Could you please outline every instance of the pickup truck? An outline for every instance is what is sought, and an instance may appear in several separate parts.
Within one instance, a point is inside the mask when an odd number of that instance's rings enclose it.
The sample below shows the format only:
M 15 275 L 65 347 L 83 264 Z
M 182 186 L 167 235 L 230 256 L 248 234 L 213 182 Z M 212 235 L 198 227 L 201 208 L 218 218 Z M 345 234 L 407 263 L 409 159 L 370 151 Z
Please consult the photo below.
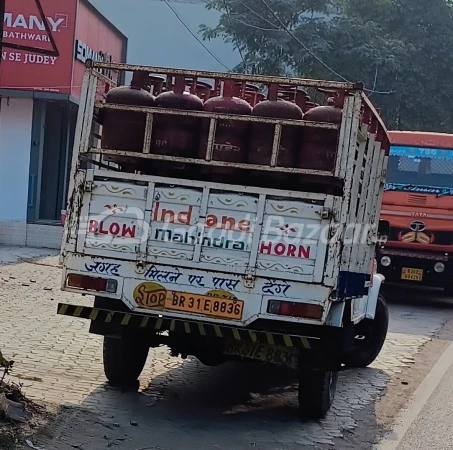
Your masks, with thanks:
M 352 367 L 366 367 L 376 359 L 385 341 L 389 321 L 387 305 L 379 290 L 384 279 L 376 273 L 375 248 L 380 236 L 379 217 L 390 141 L 384 124 L 359 83 L 353 83 L 187 70 L 87 61 L 75 139 L 65 226 L 60 258 L 63 267 L 62 290 L 94 297 L 94 305 L 59 303 L 58 314 L 90 320 L 90 332 L 104 336 L 103 360 L 106 378 L 112 383 L 123 385 L 138 381 L 151 348 L 166 345 L 174 357 L 194 356 L 209 367 L 233 360 L 247 360 L 268 367 L 268 363 L 293 368 L 299 380 L 299 408 L 303 417 L 322 418 L 332 406 L 339 371 Z M 302 87 L 318 100 L 329 93 L 330 108 L 339 107 L 341 122 L 298 120 L 166 107 L 108 103 L 106 96 L 127 73 L 166 79 L 167 92 L 171 92 L 176 76 L 190 81 L 185 95 L 196 95 L 197 80 L 212 80 L 212 95 L 219 95 L 215 88 L 229 80 L 236 86 L 257 85 L 265 94 L 273 85 L 284 86 L 285 92 L 293 92 Z M 268 139 L 269 159 L 261 164 L 216 160 L 218 133 L 238 123 L 243 127 L 264 126 L 267 131 L 260 136 Z M 301 148 L 309 130 L 316 131 L 321 146 L 323 137 L 335 133 L 333 168 L 308 168 L 278 164 L 285 129 L 296 129 L 296 149 Z M 154 133 L 173 117 L 175 137 L 183 120 L 202 121 L 208 132 L 203 140 L 201 157 L 176 156 L 153 151 Z M 102 137 L 107 131 L 106 116 L 110 113 L 132 114 L 143 119 L 143 147 L 140 152 L 102 146 Z M 130 119 L 120 131 L 127 134 Z

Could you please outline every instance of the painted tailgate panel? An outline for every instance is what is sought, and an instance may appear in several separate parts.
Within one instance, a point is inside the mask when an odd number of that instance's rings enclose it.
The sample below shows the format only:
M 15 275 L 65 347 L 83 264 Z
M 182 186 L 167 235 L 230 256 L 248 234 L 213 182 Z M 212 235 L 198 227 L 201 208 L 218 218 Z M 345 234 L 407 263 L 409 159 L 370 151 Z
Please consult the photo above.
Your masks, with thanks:
M 164 261 L 168 264 L 178 265 L 178 260 L 193 263 L 193 267 L 207 264 L 213 269 L 229 271 L 234 265 L 236 272 L 245 273 L 249 267 L 268 272 L 270 277 L 301 276 L 306 281 L 313 281 L 318 257 L 325 261 L 326 247 L 320 243 L 320 237 L 328 222 L 322 219 L 323 206 L 297 200 L 268 198 L 263 194 L 250 195 L 205 188 L 177 187 L 162 184 L 145 186 L 126 183 L 94 180 L 91 191 L 85 194 L 87 221 L 80 221 L 83 234 L 79 234 L 79 249 L 85 254 L 137 260 L 140 247 L 155 262 Z
M 201 250 L 200 260 L 208 263 L 224 265 L 233 265 L 246 268 L 249 264 L 250 257 L 250 253 L 252 249 L 253 231 L 256 223 L 258 206 L 258 196 L 238 195 L 237 193 L 229 194 L 212 192 L 209 196 L 206 219 L 206 225 L 213 228 L 208 228 L 205 232 L 211 241 L 211 245 L 204 245 Z M 215 243 L 221 243 L 223 239 L 223 245 L 228 248 L 219 252 L 219 248 L 215 248 Z
M 147 227 L 144 220 L 144 213 L 148 188 L 144 186 L 140 186 L 127 183 L 95 181 L 92 187 L 92 192 L 85 194 L 85 202 L 89 204 L 88 221 L 84 221 L 82 216 L 80 231 L 86 233 L 84 237 L 84 254 L 102 254 L 105 250 L 125 255 L 135 260 L 136 249 L 147 232 Z M 79 239 L 82 239 L 83 234 L 79 233 Z
M 195 247 L 194 239 L 189 239 L 197 228 L 197 224 L 200 219 L 200 208 L 202 196 L 202 189 L 156 187 L 153 194 L 152 206 L 150 218 L 150 230 L 147 248 L 148 254 L 157 257 L 165 257 L 173 259 L 180 259 L 192 261 L 194 257 Z M 181 235 L 181 239 L 176 238 Z M 168 223 L 172 221 L 175 223 Z

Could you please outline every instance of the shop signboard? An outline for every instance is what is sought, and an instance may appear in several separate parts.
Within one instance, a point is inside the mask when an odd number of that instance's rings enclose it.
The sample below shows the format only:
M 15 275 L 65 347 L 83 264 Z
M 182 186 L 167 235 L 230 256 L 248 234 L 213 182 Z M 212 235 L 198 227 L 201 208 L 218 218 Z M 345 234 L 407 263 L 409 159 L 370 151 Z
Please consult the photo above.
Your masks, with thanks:
M 125 62 L 126 56 L 127 39 L 113 25 L 97 12 L 91 4 L 86 1 L 81 0 L 78 5 L 75 35 L 72 95 L 77 98 L 80 97 L 84 69 L 86 60 L 91 59 L 97 61 L 120 62 Z
M 71 79 L 73 44 L 76 18 L 76 2 L 72 0 L 6 0 L 3 37 L 4 43 L 29 48 L 28 50 L 20 50 L 6 45 L 2 52 L 2 62 L 0 72 L 0 87 L 8 89 L 18 89 L 70 93 L 71 89 Z
M 6 0 L 4 23 L 2 61 L 0 68 L 0 88 L 27 90 L 68 94 L 79 97 L 81 88 L 84 66 L 87 59 L 119 61 L 124 61 L 127 39 L 86 0 Z

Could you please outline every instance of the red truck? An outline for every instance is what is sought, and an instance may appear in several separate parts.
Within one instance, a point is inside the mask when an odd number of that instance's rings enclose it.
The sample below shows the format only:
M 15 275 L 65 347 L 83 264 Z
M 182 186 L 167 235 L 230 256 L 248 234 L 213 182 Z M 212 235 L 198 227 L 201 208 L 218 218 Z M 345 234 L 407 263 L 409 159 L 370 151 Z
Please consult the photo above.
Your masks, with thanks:
M 447 293 L 453 293 L 453 279 L 451 275 L 453 270 L 453 134 L 401 131 L 390 132 L 391 148 L 381 214 L 381 220 L 388 222 L 389 234 L 385 243 L 377 247 L 377 257 L 379 270 L 389 282 L 396 282 L 444 288 Z

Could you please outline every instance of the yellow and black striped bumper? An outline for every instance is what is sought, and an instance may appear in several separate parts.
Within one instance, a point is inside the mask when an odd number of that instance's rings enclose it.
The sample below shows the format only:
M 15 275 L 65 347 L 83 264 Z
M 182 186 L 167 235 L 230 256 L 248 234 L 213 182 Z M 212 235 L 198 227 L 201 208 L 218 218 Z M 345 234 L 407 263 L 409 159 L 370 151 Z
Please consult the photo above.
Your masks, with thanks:
M 232 339 L 239 341 L 246 341 L 272 345 L 284 346 L 298 349 L 310 350 L 319 343 L 319 338 L 283 334 L 271 332 L 256 331 L 248 329 L 223 326 L 205 323 L 174 319 L 161 318 L 142 314 L 112 311 L 95 308 L 58 303 L 58 314 L 68 316 L 80 318 L 98 322 L 115 324 L 125 326 L 129 326 L 156 331 L 167 331 L 219 338 Z

